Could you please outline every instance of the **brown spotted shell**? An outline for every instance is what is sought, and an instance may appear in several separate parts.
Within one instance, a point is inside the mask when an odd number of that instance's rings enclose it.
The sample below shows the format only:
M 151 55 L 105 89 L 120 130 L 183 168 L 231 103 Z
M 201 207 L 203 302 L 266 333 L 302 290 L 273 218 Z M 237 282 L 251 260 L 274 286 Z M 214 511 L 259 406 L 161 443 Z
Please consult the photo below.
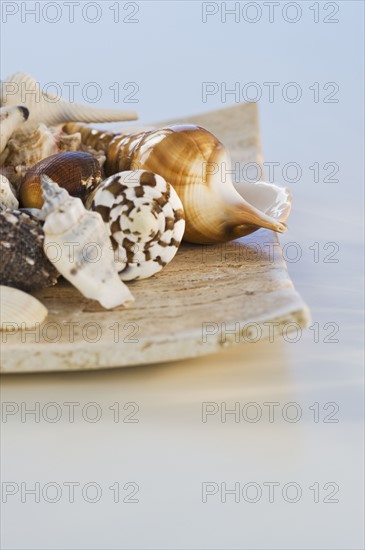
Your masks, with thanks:
M 33 291 L 56 284 L 59 273 L 47 258 L 43 250 L 44 234 L 40 223 L 18 210 L 8 210 L 0 211 L 0 254 L 1 258 L 0 271 L 0 284 L 16 288 L 28 292 Z
M 43 204 L 41 181 L 41 176 L 46 175 L 49 177 L 61 187 L 66 189 L 71 196 L 78 197 L 85 203 L 87 197 L 97 186 L 101 179 L 101 171 L 99 163 L 95 157 L 89 153 L 79 152 L 66 152 L 53 155 L 42 160 L 32 167 L 26 174 L 19 191 L 19 198 L 22 206 L 28 208 L 41 208 Z
M 180 245 L 184 233 L 185 225 L 183 208 L 180 200 L 175 190 L 160 176 L 147 171 L 136 170 L 121 172 L 110 177 L 100 184 L 94 193 L 89 197 L 86 206 L 99 213 L 103 219 L 113 247 L 115 262 L 121 279 L 127 281 L 149 277 L 161 271 L 174 257 Z

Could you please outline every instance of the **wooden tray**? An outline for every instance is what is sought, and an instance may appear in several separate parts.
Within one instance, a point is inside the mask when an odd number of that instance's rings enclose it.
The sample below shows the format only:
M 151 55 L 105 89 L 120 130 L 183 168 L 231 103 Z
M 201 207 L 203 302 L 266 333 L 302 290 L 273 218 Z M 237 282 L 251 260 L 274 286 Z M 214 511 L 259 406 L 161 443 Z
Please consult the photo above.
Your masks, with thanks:
M 275 338 L 299 326 L 303 329 L 309 322 L 308 310 L 293 286 L 282 258 L 276 234 L 267 230 L 261 230 L 245 238 L 223 245 L 212 246 L 182 245 L 173 261 L 155 277 L 129 284 L 136 299 L 132 308 L 107 311 L 95 302 L 83 298 L 78 291 L 66 282 L 61 282 L 55 287 L 34 293 L 49 309 L 49 315 L 45 322 L 34 331 L 10 333 L 2 333 L 1 371 L 7 373 L 92 369 L 153 363 L 194 357 L 219 351 L 224 347 L 270 337 Z M 262 163 L 257 108 L 255 104 L 244 104 L 178 121 L 194 122 L 205 127 L 218 136 L 231 152 L 233 161 Z

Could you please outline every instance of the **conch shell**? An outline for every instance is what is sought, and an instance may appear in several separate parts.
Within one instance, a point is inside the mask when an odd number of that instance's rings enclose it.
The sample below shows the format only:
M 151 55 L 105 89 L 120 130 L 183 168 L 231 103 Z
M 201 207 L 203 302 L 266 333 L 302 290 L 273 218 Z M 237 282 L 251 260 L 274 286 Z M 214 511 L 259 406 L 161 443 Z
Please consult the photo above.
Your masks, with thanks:
M 11 106 L 7 107 L 0 107 L 0 154 L 3 152 L 11 136 L 15 130 L 25 123 L 29 116 L 29 112 L 28 109 L 22 106 Z
M 44 249 L 47 256 L 61 274 L 77 288 L 85 297 L 99 301 L 103 307 L 108 309 L 121 305 L 129 305 L 134 299 L 126 285 L 120 280 L 117 272 L 109 239 L 102 219 L 99 214 L 87 211 L 79 198 L 71 197 L 66 190 L 61 188 L 47 176 L 42 175 L 42 184 L 44 200 L 43 210 L 45 217 L 45 222 L 43 228 L 45 234 Z M 61 254 L 55 258 L 54 246 Z
M 33 329 L 39 324 L 43 322 L 47 316 L 48 312 L 45 306 L 38 300 L 32 296 L 18 289 L 5 286 L 0 286 L 0 297 L 1 301 L 0 316 L 0 330 L 4 331 L 25 330 Z
M 215 136 L 205 129 L 194 125 L 175 125 L 155 130 L 129 135 L 100 132 L 82 125 L 69 123 L 64 128 L 66 133 L 80 132 L 84 144 L 103 150 L 106 155 L 105 171 L 108 176 L 124 170 L 147 170 L 159 175 L 172 185 L 179 196 L 183 205 L 186 223 L 184 240 L 194 243 L 206 244 L 224 242 L 247 235 L 262 227 L 283 233 L 286 229 L 285 222 L 290 212 L 291 196 L 286 190 L 275 185 L 269 184 L 260 185 L 250 184 L 248 196 L 240 194 L 235 188 L 230 178 L 222 178 L 222 168 L 230 166 L 230 159 L 227 151 Z M 265 210 L 260 209 L 261 203 L 265 204 Z M 257 195 L 257 201 L 250 200 Z
M 19 196 L 22 206 L 26 208 L 42 208 L 43 202 L 41 180 L 42 175 L 47 175 L 61 187 L 65 188 L 71 196 L 78 197 L 84 202 L 88 196 L 97 186 L 101 179 L 101 171 L 99 163 L 94 156 L 88 153 L 78 152 L 68 152 L 53 155 L 42 160 L 32 167 L 26 174 L 19 191 Z
M 181 242 L 184 233 L 185 225 L 183 209 L 180 199 L 175 191 L 162 177 L 146 171 L 127 171 L 113 175 L 100 184 L 87 201 L 86 206 L 99 213 L 105 222 L 115 254 L 115 259 L 120 278 L 124 280 L 143 279 L 151 276 L 158 272 L 173 259 Z
M 131 120 L 135 120 L 137 116 L 135 112 L 109 109 L 99 109 L 92 107 L 69 102 L 54 94 L 43 92 L 38 82 L 32 77 L 23 73 L 16 73 L 1 82 L 0 103 L 1 106 L 22 105 L 28 108 L 29 112 L 29 117 L 27 121 L 24 125 L 24 130 L 34 130 L 41 122 L 47 126 L 56 126 L 69 121 L 92 122 L 111 122 Z

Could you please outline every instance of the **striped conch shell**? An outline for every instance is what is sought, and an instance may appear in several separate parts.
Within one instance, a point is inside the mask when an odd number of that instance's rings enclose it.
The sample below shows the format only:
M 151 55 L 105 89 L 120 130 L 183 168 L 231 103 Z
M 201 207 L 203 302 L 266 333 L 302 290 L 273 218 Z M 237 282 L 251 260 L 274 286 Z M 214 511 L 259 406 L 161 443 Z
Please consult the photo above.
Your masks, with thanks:
M 184 240 L 195 243 L 206 244 L 224 242 L 247 235 L 262 227 L 283 233 L 286 229 L 285 221 L 290 213 L 291 197 L 287 190 L 272 184 L 257 185 L 253 183 L 243 188 L 242 196 L 235 188 L 230 178 L 225 176 L 230 166 L 230 159 L 227 151 L 215 136 L 205 129 L 194 125 L 175 125 L 155 130 L 128 135 L 99 132 L 88 127 L 70 123 L 63 128 L 68 133 L 80 132 L 84 144 L 104 151 L 106 155 L 105 171 L 108 176 L 121 171 L 142 169 L 150 171 L 161 176 L 172 185 L 179 196 L 183 205 L 186 223 Z
M 22 105 L 28 108 L 29 112 L 29 117 L 27 121 L 24 125 L 24 130 L 34 130 L 41 122 L 47 126 L 55 126 L 69 121 L 92 122 L 111 122 L 131 120 L 135 120 L 137 116 L 135 112 L 109 109 L 99 109 L 85 105 L 69 102 L 54 94 L 43 91 L 39 83 L 32 77 L 23 73 L 16 73 L 1 82 L 0 103 L 1 107 L 13 105 Z
M 173 259 L 181 242 L 184 233 L 185 225 L 183 209 L 180 199 L 175 191 L 162 177 L 147 171 L 137 170 L 119 173 L 112 176 L 102 182 L 88 199 L 86 205 L 100 214 L 106 225 L 115 253 L 116 264 L 121 280 L 143 279 L 154 275 Z
M 60 273 L 80 291 L 85 297 L 99 301 L 102 306 L 108 309 L 121 305 L 128 305 L 134 300 L 128 288 L 119 278 L 116 268 L 109 238 L 102 219 L 98 213 L 87 211 L 79 198 L 71 197 L 66 190 L 61 188 L 47 176 L 43 175 L 42 180 L 44 203 L 42 208 L 45 218 L 43 229 L 45 235 L 44 246 L 45 253 Z
M 10 138 L 16 129 L 24 125 L 29 116 L 29 112 L 28 109 L 22 106 L 12 105 L 14 106 L 2 107 L 0 109 L 0 154 L 4 151 Z

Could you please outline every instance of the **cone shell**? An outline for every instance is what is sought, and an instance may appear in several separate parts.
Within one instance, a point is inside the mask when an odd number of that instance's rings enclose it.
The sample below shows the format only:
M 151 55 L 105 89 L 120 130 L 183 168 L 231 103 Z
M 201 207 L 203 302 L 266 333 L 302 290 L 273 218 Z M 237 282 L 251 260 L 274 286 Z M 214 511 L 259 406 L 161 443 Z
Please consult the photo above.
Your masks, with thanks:
M 35 220 L 30 218 L 28 215 L 17 210 L 4 210 L 0 212 L 0 254 L 1 258 L 0 269 L 0 284 L 16 288 L 28 292 L 33 291 L 56 284 L 59 274 L 47 258 L 43 250 L 44 240 L 44 234 L 40 223 Z
M 43 322 L 47 316 L 48 312 L 45 306 L 34 297 L 24 292 L 17 289 L 0 285 L 0 298 L 1 302 L 0 315 L 0 330 L 6 331 L 23 330 L 29 330 L 34 328 L 39 324 Z
M 61 187 L 67 190 L 71 196 L 79 197 L 84 202 L 89 194 L 96 188 L 101 179 L 101 171 L 99 163 L 95 157 L 89 153 L 77 152 L 67 152 L 53 155 L 41 161 L 28 171 L 20 187 L 19 196 L 21 205 L 26 208 L 42 208 L 43 202 L 41 180 L 42 175 L 47 175 Z
M 173 259 L 180 245 L 184 233 L 185 225 L 183 209 L 181 202 L 176 192 L 162 177 L 147 171 L 138 170 L 122 172 L 114 175 L 103 182 L 89 199 L 87 205 L 100 214 L 106 225 L 115 254 L 116 265 L 122 280 L 142 279 L 152 276 L 158 272 Z

